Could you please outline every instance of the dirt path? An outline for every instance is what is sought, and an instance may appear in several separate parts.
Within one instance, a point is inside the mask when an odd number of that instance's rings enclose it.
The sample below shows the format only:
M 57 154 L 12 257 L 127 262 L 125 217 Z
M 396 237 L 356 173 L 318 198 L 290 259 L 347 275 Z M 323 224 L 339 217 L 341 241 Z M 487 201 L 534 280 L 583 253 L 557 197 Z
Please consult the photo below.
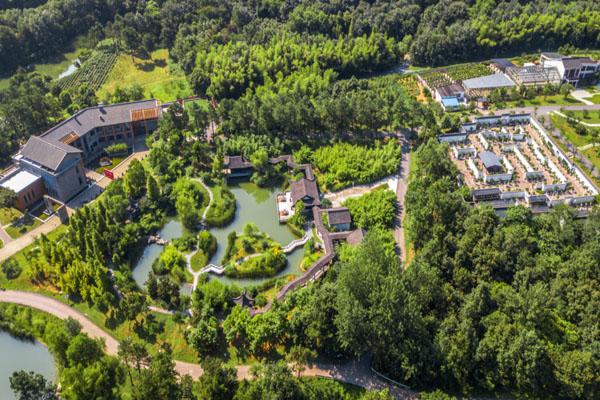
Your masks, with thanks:
M 343 189 L 339 191 L 326 193 L 324 197 L 331 201 L 333 207 L 339 207 L 346 199 L 357 197 L 369 192 L 378 187 L 386 184 L 390 189 L 395 191 L 398 179 L 398 175 L 393 175 L 369 184 L 357 185 Z
M 394 237 L 397 245 L 400 250 L 400 256 L 403 264 L 406 263 L 407 256 L 406 251 L 404 229 L 403 230 L 405 214 L 404 200 L 407 188 L 410 162 L 410 148 L 407 140 L 402 134 L 400 137 L 402 149 L 402 159 L 400 165 L 399 178 L 397 181 L 396 194 L 399 206 L 399 211 L 397 227 L 394 232 Z
M 67 305 L 55 299 L 40 294 L 29 292 L 7 290 L 0 292 L 0 302 L 18 304 L 43 311 L 62 319 L 73 318 L 81 324 L 83 332 L 94 338 L 100 338 L 105 342 L 107 354 L 117 355 L 119 345 L 118 341 L 91 321 L 87 316 Z M 354 384 L 371 390 L 389 388 L 392 394 L 398 398 L 405 399 L 417 399 L 416 393 L 397 387 L 379 379 L 370 369 L 370 361 L 366 359 L 336 364 L 324 363 L 316 363 L 308 367 L 301 375 L 306 376 L 318 376 L 330 378 Z M 200 365 L 175 360 L 175 369 L 179 375 L 190 375 L 194 380 L 202 375 L 203 371 Z M 251 378 L 249 365 L 240 365 L 236 367 L 238 380 Z

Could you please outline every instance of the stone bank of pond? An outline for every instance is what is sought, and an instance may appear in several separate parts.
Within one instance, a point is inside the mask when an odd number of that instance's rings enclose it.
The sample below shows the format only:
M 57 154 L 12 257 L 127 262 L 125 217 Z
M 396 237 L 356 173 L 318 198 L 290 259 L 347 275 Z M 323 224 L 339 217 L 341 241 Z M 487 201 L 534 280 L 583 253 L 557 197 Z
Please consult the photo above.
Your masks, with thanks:
M 227 246 L 227 237 L 231 231 L 241 232 L 245 224 L 250 222 L 255 224 L 261 231 L 266 233 L 274 240 L 278 242 L 283 246 L 296 238 L 287 226 L 279 223 L 276 210 L 276 196 L 282 189 L 277 187 L 261 188 L 251 182 L 242 182 L 229 185 L 228 187 L 235 196 L 237 204 L 236 214 L 232 222 L 225 227 L 208 229 L 217 239 L 217 250 L 210 262 L 220 264 Z M 142 255 L 135 265 L 133 272 L 133 278 L 139 286 L 143 287 L 152 268 L 152 264 L 158 257 L 163 249 L 162 245 L 150 244 L 144 250 Z M 299 248 L 287 256 L 287 266 L 274 277 L 301 274 L 300 266 L 303 256 L 303 249 Z M 184 228 L 179 221 L 172 219 L 158 232 L 163 239 L 171 240 L 184 235 Z M 231 283 L 241 286 L 256 285 L 273 278 L 245 279 L 238 279 L 211 275 L 211 278 L 219 279 L 227 284 Z
M 18 339 L 0 330 L 0 399 L 5 400 L 16 400 L 10 387 L 9 377 L 15 372 L 20 370 L 31 371 L 41 374 L 48 380 L 54 381 L 56 376 L 56 371 L 53 358 L 46 346 L 39 342 L 35 341 L 26 341 Z

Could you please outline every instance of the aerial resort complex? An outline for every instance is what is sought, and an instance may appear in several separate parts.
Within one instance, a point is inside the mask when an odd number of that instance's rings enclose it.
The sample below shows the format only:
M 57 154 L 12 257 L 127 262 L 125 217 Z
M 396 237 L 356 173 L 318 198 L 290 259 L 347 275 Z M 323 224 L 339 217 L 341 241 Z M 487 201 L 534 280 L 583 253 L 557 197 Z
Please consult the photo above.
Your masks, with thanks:
M 473 202 L 491 205 L 499 214 L 504 215 L 507 208 L 520 204 L 530 207 L 534 213 L 542 213 L 559 204 L 566 204 L 578 210 L 579 215 L 586 216 L 591 209 L 599 192 L 594 182 L 581 171 L 554 142 L 545 129 L 529 114 L 506 114 L 495 116 L 479 117 L 468 123 L 463 124 L 459 132 L 440 135 L 438 141 L 449 144 L 450 156 L 461 173 L 462 182 L 471 190 Z
M 600 2 L 596 0 L 388 0 L 364 1 L 282 0 L 0 0 L 0 400 L 454 400 L 465 399 L 600 400 Z

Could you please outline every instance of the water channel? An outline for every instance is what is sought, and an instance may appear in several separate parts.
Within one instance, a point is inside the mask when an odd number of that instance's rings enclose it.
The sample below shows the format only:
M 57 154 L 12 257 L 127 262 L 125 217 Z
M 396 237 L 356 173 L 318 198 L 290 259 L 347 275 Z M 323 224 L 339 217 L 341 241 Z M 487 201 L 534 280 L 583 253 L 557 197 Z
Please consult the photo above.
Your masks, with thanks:
M 48 380 L 55 381 L 56 372 L 53 358 L 46 347 L 42 343 L 19 340 L 5 332 L 0 331 L 0 399 L 5 400 L 16 400 L 10 387 L 9 377 L 15 372 L 20 370 L 31 371 L 41 374 Z
M 296 238 L 286 225 L 279 223 L 276 210 L 276 195 L 282 190 L 278 188 L 261 188 L 250 182 L 230 184 L 229 188 L 235 196 L 237 204 L 236 214 L 233 221 L 224 228 L 211 228 L 210 232 L 216 237 L 218 245 L 216 253 L 210 261 L 219 265 L 227 246 L 227 237 L 231 231 L 241 232 L 245 224 L 251 222 L 257 225 L 260 230 L 268 234 L 274 240 L 278 242 L 283 246 Z M 143 287 L 151 270 L 152 264 L 162 251 L 164 247 L 154 244 L 149 244 L 135 266 L 132 275 L 138 286 Z M 300 265 L 303 257 L 303 249 L 300 247 L 287 256 L 288 262 L 286 268 L 276 276 L 292 275 L 301 275 Z M 184 234 L 184 228 L 180 222 L 173 219 L 166 224 L 159 233 L 162 238 L 170 240 L 180 237 Z M 239 279 L 210 275 L 214 279 L 218 279 L 227 284 L 233 283 L 239 286 L 248 286 L 258 284 L 272 278 L 250 279 Z M 184 287 L 183 291 L 189 294 L 189 289 Z

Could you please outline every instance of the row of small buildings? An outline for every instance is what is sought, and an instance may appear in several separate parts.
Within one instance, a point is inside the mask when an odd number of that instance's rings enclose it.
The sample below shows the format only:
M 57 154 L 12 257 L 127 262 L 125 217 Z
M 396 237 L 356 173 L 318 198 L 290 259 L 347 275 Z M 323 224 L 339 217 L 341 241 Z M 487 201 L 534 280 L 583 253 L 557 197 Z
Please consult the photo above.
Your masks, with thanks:
M 456 81 L 451 84 L 432 89 L 435 100 L 439 102 L 445 110 L 450 111 L 457 109 L 466 104 L 467 101 L 475 101 L 485 103 L 492 91 L 499 89 L 510 89 L 516 87 L 528 86 L 539 87 L 547 85 L 558 85 L 568 83 L 577 86 L 581 81 L 591 77 L 600 70 L 600 62 L 595 61 L 588 57 L 577 57 L 565 56 L 555 53 L 542 53 L 538 64 L 529 63 L 519 67 L 506 59 L 491 59 L 489 66 L 492 74 L 461 81 Z
M 86 174 L 86 168 L 103 156 L 105 147 L 115 143 L 125 143 L 132 152 L 136 140 L 142 140 L 149 133 L 155 130 L 164 108 L 156 99 L 110 105 L 100 105 L 84 109 L 38 136 L 32 136 L 13 158 L 13 165 L 2 173 L 0 180 L 0 187 L 14 191 L 17 195 L 16 206 L 22 210 L 30 208 L 47 196 L 62 203 L 66 203 L 88 187 L 89 183 Z

